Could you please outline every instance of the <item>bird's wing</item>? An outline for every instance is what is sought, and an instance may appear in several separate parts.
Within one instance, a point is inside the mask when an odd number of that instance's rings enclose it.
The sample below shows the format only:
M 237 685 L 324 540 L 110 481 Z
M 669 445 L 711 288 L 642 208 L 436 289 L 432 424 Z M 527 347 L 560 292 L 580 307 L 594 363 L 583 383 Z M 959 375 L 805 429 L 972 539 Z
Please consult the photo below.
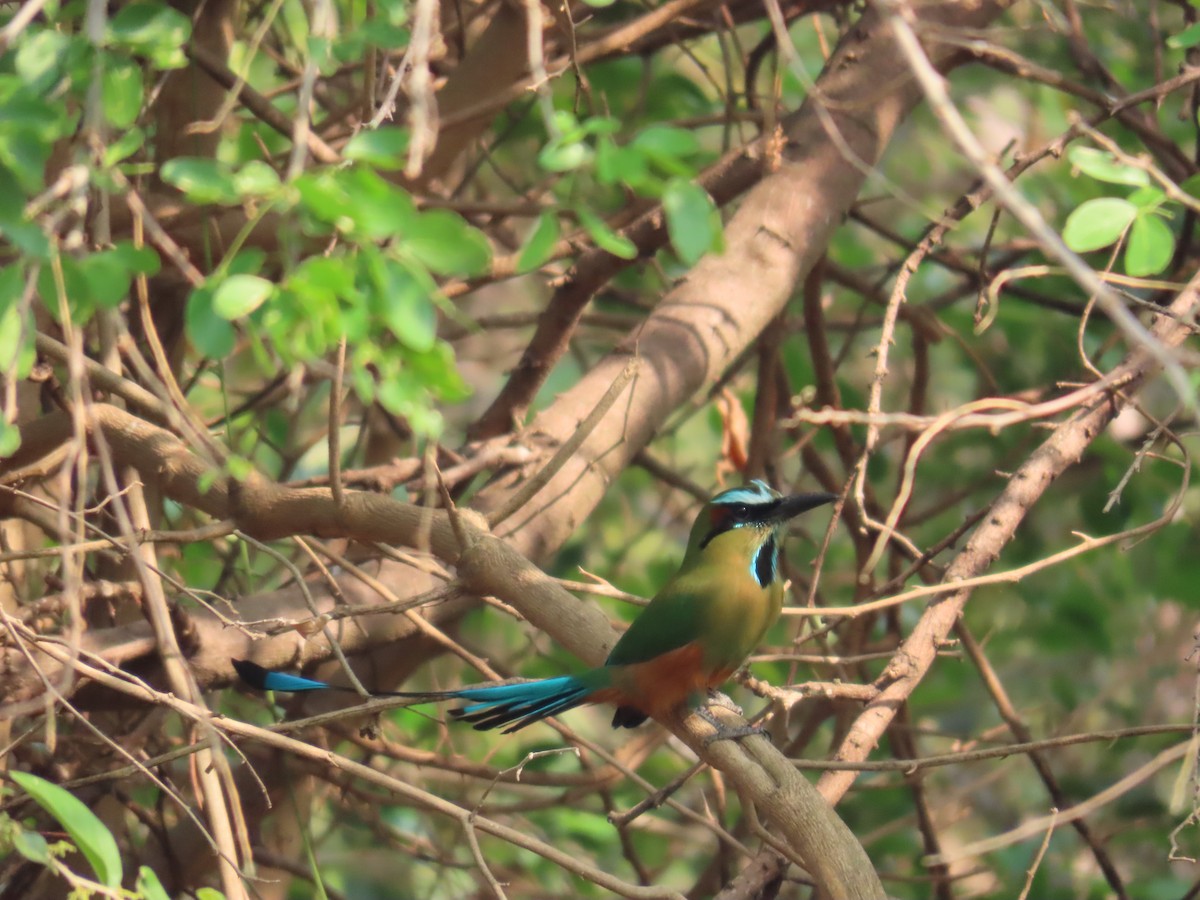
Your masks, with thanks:
M 704 619 L 703 604 L 697 603 L 697 594 L 687 589 L 686 580 L 677 577 L 669 581 L 631 624 L 611 650 L 606 662 L 609 666 L 634 664 L 646 661 L 694 642 L 702 636 Z

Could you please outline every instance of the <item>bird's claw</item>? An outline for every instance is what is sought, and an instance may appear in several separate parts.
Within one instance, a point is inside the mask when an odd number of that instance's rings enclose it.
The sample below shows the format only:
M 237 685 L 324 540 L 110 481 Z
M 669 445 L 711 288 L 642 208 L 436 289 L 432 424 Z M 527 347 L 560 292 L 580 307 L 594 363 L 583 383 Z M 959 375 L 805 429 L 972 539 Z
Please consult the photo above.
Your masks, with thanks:
M 738 740 L 745 737 L 759 735 L 771 740 L 770 732 L 764 726 L 757 724 L 744 724 L 737 726 L 730 726 L 720 721 L 707 706 L 701 706 L 697 711 L 698 715 L 715 728 L 716 733 L 705 738 L 702 744 L 707 747 L 716 742 L 727 740 Z

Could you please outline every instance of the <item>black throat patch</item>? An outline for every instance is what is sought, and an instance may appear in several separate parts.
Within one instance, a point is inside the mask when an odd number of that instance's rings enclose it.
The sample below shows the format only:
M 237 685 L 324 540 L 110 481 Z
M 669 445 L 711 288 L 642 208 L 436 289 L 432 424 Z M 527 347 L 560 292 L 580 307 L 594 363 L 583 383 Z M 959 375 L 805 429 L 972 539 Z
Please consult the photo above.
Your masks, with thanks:
M 751 564 L 751 570 L 756 580 L 760 586 L 765 588 L 775 581 L 778 563 L 778 547 L 773 532 L 756 552 Z

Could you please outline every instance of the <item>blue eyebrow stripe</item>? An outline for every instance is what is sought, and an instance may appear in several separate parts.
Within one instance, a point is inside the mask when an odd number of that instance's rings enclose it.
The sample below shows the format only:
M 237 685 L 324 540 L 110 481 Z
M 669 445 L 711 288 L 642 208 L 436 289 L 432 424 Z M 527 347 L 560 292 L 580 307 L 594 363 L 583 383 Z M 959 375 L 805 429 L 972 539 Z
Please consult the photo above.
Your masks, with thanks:
M 710 502 L 717 505 L 732 504 L 753 504 L 776 499 L 776 494 L 764 482 L 756 479 L 747 486 L 731 489 L 723 492 L 714 497 Z

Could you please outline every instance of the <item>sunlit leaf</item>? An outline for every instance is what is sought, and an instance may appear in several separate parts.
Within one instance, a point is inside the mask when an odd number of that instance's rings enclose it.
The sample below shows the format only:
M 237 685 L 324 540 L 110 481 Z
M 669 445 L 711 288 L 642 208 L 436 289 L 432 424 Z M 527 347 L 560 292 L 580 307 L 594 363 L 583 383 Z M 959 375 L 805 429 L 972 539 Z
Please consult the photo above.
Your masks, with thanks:
M 712 248 L 719 232 L 715 225 L 715 206 L 705 190 L 692 182 L 674 178 L 668 185 L 662 199 L 671 243 L 679 257 L 686 264 L 693 264 Z
M 1175 240 L 1173 232 L 1165 221 L 1158 215 L 1147 213 L 1136 218 L 1131 227 L 1124 257 L 1124 267 L 1127 274 L 1136 277 L 1145 277 L 1159 274 L 1165 269 L 1172 259 L 1175 249 Z
M 1118 198 L 1097 198 L 1084 203 L 1071 213 L 1063 229 L 1063 238 L 1069 248 L 1077 252 L 1086 252 L 1106 247 L 1117 240 L 1137 215 L 1138 209 L 1132 202 Z
M 406 154 L 410 141 L 409 130 L 391 126 L 384 126 L 376 129 L 365 129 L 354 135 L 346 145 L 343 151 L 344 158 L 365 162 L 382 169 L 398 169 L 404 167 Z
M 578 207 L 576 211 L 582 225 L 599 247 L 617 257 L 631 260 L 637 257 L 638 253 L 636 245 L 626 237 L 615 232 L 598 216 L 583 207 Z
M 141 892 L 145 900 L 170 900 L 169 896 L 155 872 L 147 866 L 140 866 L 136 883 L 136 889 Z
M 216 288 L 213 297 L 213 309 L 215 313 L 225 319 L 232 321 L 247 315 L 254 311 L 275 292 L 275 284 L 257 275 L 237 274 L 224 279 Z
M 118 847 L 107 827 L 84 803 L 67 791 L 50 782 L 29 773 L 14 771 L 9 775 L 29 796 L 59 822 L 91 866 L 98 881 L 108 887 L 119 887 L 122 877 L 122 865 Z
M 486 237 L 457 214 L 449 210 L 430 210 L 420 214 L 403 243 L 403 247 L 434 273 L 444 275 L 474 276 L 487 272 L 491 262 L 491 247 Z
M 163 181 L 176 187 L 194 203 L 233 203 L 238 201 L 239 195 L 232 171 L 229 166 L 214 159 L 191 157 L 177 157 L 164 163 L 160 171 Z
M 1187 49 L 1196 46 L 1200 43 L 1200 22 L 1193 24 L 1186 28 L 1178 34 L 1168 37 L 1166 41 L 1167 46 L 1174 49 Z
M 104 70 L 102 86 L 103 109 L 109 124 L 118 129 L 128 128 L 136 121 L 142 105 L 144 88 L 141 69 L 130 60 L 116 60 Z
M 223 359 L 231 353 L 234 347 L 236 334 L 233 327 L 227 319 L 217 314 L 213 306 L 213 291 L 209 288 L 203 287 L 193 291 L 189 297 L 185 311 L 185 322 L 188 338 L 199 352 L 205 356 L 215 359 Z
M 535 270 L 551 258 L 560 235 L 560 229 L 557 216 L 550 211 L 541 214 L 521 249 L 517 264 L 517 272 L 526 272 Z
M 270 195 L 279 189 L 281 182 L 279 175 L 270 165 L 260 160 L 251 160 L 245 164 L 232 176 L 233 189 L 242 197 L 265 196 Z
M 1068 159 L 1073 167 L 1095 179 L 1105 182 L 1135 186 L 1144 186 L 1150 183 L 1149 175 L 1145 170 L 1118 162 L 1111 152 L 1081 145 L 1074 145 L 1068 151 Z

